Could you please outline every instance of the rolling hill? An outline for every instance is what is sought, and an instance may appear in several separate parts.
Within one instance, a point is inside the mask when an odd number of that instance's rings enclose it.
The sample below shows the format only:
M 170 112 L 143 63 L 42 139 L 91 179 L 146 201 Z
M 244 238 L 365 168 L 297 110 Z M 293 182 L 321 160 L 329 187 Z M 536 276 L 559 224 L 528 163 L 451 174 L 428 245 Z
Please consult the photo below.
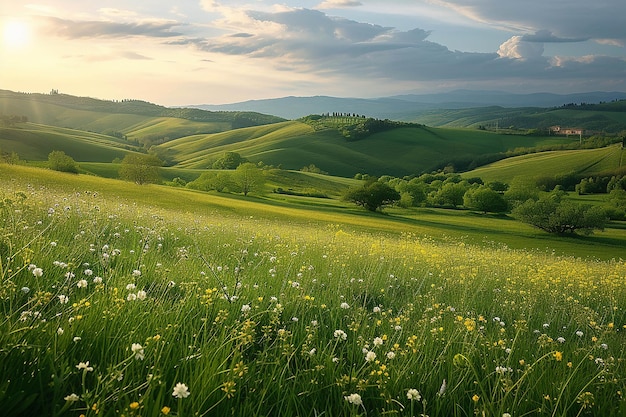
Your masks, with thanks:
M 267 165 L 281 166 L 287 169 L 298 169 L 313 164 L 332 175 L 351 177 L 358 173 L 401 176 L 430 171 L 441 168 L 457 159 L 471 160 L 517 148 L 571 142 L 568 138 L 503 135 L 475 130 L 431 128 L 418 125 L 408 125 L 373 134 L 361 140 L 349 141 L 336 129 L 315 130 L 311 125 L 300 121 L 290 121 L 271 125 L 234 130 L 215 134 L 190 136 L 173 140 L 158 146 L 161 151 L 170 155 L 178 166 L 198 169 L 211 167 L 212 163 L 226 152 L 236 152 L 254 162 L 262 162 Z
M 584 176 L 592 176 L 626 167 L 626 152 L 619 143 L 611 146 L 595 149 L 570 150 L 541 152 L 504 159 L 478 168 L 462 174 L 466 177 L 481 177 L 485 182 L 498 181 L 509 183 L 514 177 L 538 178 L 536 177 L 570 174 Z
M 460 171 L 502 158 L 506 153 L 515 154 L 519 148 L 529 149 L 567 144 L 575 141 L 566 137 L 523 135 L 474 129 L 440 128 L 408 123 L 386 123 L 383 129 L 368 131 L 366 135 L 352 137 L 369 119 L 352 114 L 339 117 L 319 116 L 289 121 L 257 113 L 229 112 L 208 112 L 196 109 L 171 109 L 137 100 L 114 102 L 55 94 L 23 94 L 0 90 L 0 110 L 5 114 L 23 115 L 27 120 L 0 126 L 0 151 L 17 153 L 21 159 L 29 161 L 45 161 L 52 150 L 63 150 L 78 162 L 95 164 L 90 172 L 113 176 L 115 170 L 96 164 L 105 164 L 124 157 L 127 152 L 144 152 L 149 148 L 165 160 L 170 168 L 182 170 L 184 179 L 192 178 L 227 152 L 236 152 L 251 161 L 294 170 L 313 164 L 331 175 L 350 178 L 357 174 L 404 176 L 428 172 L 450 166 Z M 510 117 L 529 117 L 530 109 L 483 108 L 479 109 L 460 109 L 437 113 L 440 123 L 462 117 L 466 125 L 499 116 L 505 110 Z M 602 116 L 620 123 L 624 113 L 616 102 L 593 106 L 569 106 L 542 112 L 556 114 L 576 114 L 580 118 Z M 504 175 L 508 170 L 504 161 L 495 168 L 485 168 L 485 175 Z M 554 170 L 558 166 L 537 162 L 537 167 L 529 170 L 537 173 L 548 165 Z M 518 159 L 531 161 L 536 155 L 529 155 Z M 244 126 L 254 121 L 268 123 L 252 126 Z M 579 169 L 567 167 L 568 172 Z M 614 162 L 609 168 L 620 166 Z
M 0 90 L 0 115 L 12 115 L 25 116 L 27 120 L 35 123 L 126 137 L 139 142 L 147 141 L 159 142 L 192 134 L 205 133 L 214 133 L 249 126 L 255 126 L 279 122 L 285 120 L 278 117 L 252 112 L 237 111 L 229 112 L 211 112 L 198 109 L 169 108 L 139 100 L 108 101 L 85 97 L 78 97 L 62 94 L 34 94 L 18 93 L 6 90 Z

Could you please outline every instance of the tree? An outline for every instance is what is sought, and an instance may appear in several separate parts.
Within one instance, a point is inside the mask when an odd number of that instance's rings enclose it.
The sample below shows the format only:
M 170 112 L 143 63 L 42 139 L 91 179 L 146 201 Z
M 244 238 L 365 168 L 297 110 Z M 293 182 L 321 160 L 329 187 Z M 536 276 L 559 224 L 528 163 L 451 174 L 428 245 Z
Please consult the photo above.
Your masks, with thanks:
M 535 201 L 539 199 L 539 190 L 533 180 L 521 176 L 513 179 L 508 190 L 504 193 L 504 197 L 511 208 L 514 208 L 530 199 Z
M 365 185 L 358 187 L 350 188 L 344 196 L 344 200 L 357 204 L 371 211 L 375 211 L 386 205 L 392 204 L 400 200 L 401 196 L 397 191 L 388 185 L 375 180 L 373 181 L 368 181 Z
M 231 172 L 222 172 L 208 171 L 203 173 L 195 180 L 187 184 L 188 188 L 204 191 L 209 191 L 214 190 L 221 193 L 227 191 L 232 185 L 232 176 Z
M 159 170 L 162 165 L 162 161 L 153 155 L 140 154 L 136 153 L 130 153 L 125 156 L 120 165 L 119 174 L 120 178 L 140 184 L 151 183 L 158 183 L 160 180 Z
M 506 211 L 508 207 L 508 204 L 502 195 L 489 187 L 481 186 L 482 187 L 469 189 L 465 194 L 463 198 L 463 203 L 465 207 L 481 211 L 484 213 L 490 212 L 497 213 L 501 213 Z
M 450 206 L 456 207 L 463 204 L 463 197 L 469 188 L 468 182 L 463 181 L 458 183 L 450 182 L 445 182 L 431 197 L 431 201 L 434 205 L 445 206 Z
M 213 163 L 212 167 L 215 169 L 235 169 L 243 163 L 248 162 L 248 160 L 242 157 L 239 153 L 233 152 L 226 152 L 223 156 Z
M 562 201 L 559 195 L 550 194 L 541 198 L 537 201 L 529 200 L 515 208 L 513 211 L 513 215 L 523 222 L 527 223 L 547 232 L 564 235 L 565 234 L 573 234 L 577 231 L 581 231 L 584 234 L 591 234 L 596 229 L 603 230 L 608 218 L 606 211 L 601 207 L 575 203 L 571 201 Z
M 235 184 L 246 197 L 250 192 L 255 190 L 262 185 L 263 171 L 254 164 L 249 162 L 245 162 L 238 166 L 234 174 L 233 179 Z
M 396 185 L 396 190 L 400 192 L 402 198 L 407 204 L 410 200 L 410 205 L 415 206 L 419 206 L 426 201 L 427 197 L 426 190 L 427 192 L 427 185 L 423 182 L 417 179 L 413 179 L 409 181 L 403 180 Z
M 52 151 L 48 156 L 48 165 L 50 169 L 62 172 L 74 173 L 78 173 L 78 166 L 75 160 L 71 156 L 67 155 L 62 151 Z

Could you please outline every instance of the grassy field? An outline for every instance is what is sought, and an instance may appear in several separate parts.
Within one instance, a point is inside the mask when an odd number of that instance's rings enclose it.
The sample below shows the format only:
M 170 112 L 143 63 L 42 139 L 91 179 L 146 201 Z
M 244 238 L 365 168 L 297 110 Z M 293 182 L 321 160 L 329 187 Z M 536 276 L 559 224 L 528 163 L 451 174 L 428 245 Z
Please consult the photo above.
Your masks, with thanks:
M 562 256 L 549 251 L 510 249 L 498 240 L 509 233 L 523 239 L 543 236 L 507 219 L 439 211 L 390 212 L 385 215 L 335 207 L 297 207 L 286 201 L 222 196 L 160 186 L 142 186 L 88 176 L 80 176 L 0 164 L 0 309 L 0 406 L 4 414 L 14 416 L 160 416 L 164 415 L 335 416 L 463 416 L 474 415 L 619 416 L 624 415 L 626 303 L 624 261 Z M 592 248 L 600 243 L 586 238 L 576 243 Z M 552 248 L 555 242 L 545 235 L 544 246 Z
M 604 103 L 609 105 L 606 109 L 597 104 L 595 109 L 582 110 L 569 108 L 565 109 L 527 108 L 508 108 L 495 106 L 458 109 L 435 110 L 429 111 L 414 117 L 413 121 L 426 124 L 431 126 L 476 128 L 480 126 L 486 126 L 493 130 L 497 126 L 502 129 L 514 128 L 523 129 L 549 128 L 551 126 L 557 125 L 580 128 L 590 131 L 617 133 L 626 129 L 626 121 L 623 111 L 609 108 L 611 104 L 618 105 L 618 103 Z
M 312 163 L 333 175 L 351 177 L 360 172 L 375 175 L 407 175 L 432 170 L 456 158 L 471 158 L 490 153 L 504 152 L 518 148 L 569 142 L 567 138 L 502 135 L 474 130 L 454 129 L 441 129 L 415 126 L 398 128 L 381 133 L 374 134 L 364 139 L 349 142 L 335 129 L 314 130 L 310 125 L 295 120 L 266 126 L 240 129 L 209 135 L 195 135 L 182 138 L 159 145 L 160 149 L 172 152 L 179 165 L 190 168 L 207 168 L 225 152 L 236 152 L 253 161 L 273 165 L 280 165 L 287 169 L 299 169 Z
M 531 178 L 573 173 L 585 175 L 593 175 L 605 171 L 614 170 L 625 165 L 624 152 L 620 145 L 613 145 L 605 148 L 582 150 L 560 151 L 553 151 L 530 154 L 509 158 L 484 166 L 463 174 L 465 176 L 472 177 L 477 176 L 486 181 L 495 181 L 510 182 L 513 178 L 520 176 Z
M 31 123 L 25 123 L 15 127 L 0 127 L 0 150 L 11 152 L 17 152 L 21 159 L 29 161 L 44 161 L 48 159 L 49 153 L 55 150 L 63 150 L 66 154 L 71 156 L 77 161 L 111 162 L 114 158 L 123 158 L 128 151 L 137 149 L 128 143 L 109 136 L 78 130 L 48 126 Z

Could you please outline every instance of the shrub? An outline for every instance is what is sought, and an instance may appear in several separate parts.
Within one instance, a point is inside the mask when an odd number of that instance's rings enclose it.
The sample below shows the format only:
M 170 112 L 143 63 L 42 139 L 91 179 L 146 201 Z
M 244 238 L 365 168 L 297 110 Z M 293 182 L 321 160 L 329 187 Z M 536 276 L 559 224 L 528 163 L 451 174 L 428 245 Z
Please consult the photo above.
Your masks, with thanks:
M 62 172 L 78 173 L 78 166 L 75 160 L 64 152 L 62 151 L 52 151 L 48 156 L 48 164 L 50 169 Z
M 591 234 L 596 229 L 603 230 L 608 219 L 606 211 L 600 207 L 575 203 L 570 201 L 561 201 L 560 197 L 551 194 L 536 201 L 529 200 L 519 206 L 513 210 L 513 215 L 523 222 L 530 224 L 549 233 L 562 234 L 573 234 L 577 231 L 581 231 L 584 234 Z

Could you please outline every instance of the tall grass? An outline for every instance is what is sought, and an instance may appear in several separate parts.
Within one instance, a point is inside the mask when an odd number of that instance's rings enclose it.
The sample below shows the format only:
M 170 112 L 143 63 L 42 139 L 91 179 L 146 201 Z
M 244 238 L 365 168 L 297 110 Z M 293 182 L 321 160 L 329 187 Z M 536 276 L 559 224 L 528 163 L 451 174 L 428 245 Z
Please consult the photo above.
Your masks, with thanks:
M 396 236 L 331 224 L 321 227 L 268 218 L 156 208 L 129 199 L 121 202 L 89 189 L 60 190 L 53 187 L 18 179 L 3 182 L 0 210 L 0 408 L 5 415 L 76 416 L 244 415 L 249 416 L 307 416 L 394 415 L 465 416 L 478 415 L 617 416 L 626 413 L 624 351 L 626 292 L 623 283 L 626 267 L 622 260 L 597 261 L 503 248 L 471 246 L 457 241 L 441 242 L 408 233 Z

